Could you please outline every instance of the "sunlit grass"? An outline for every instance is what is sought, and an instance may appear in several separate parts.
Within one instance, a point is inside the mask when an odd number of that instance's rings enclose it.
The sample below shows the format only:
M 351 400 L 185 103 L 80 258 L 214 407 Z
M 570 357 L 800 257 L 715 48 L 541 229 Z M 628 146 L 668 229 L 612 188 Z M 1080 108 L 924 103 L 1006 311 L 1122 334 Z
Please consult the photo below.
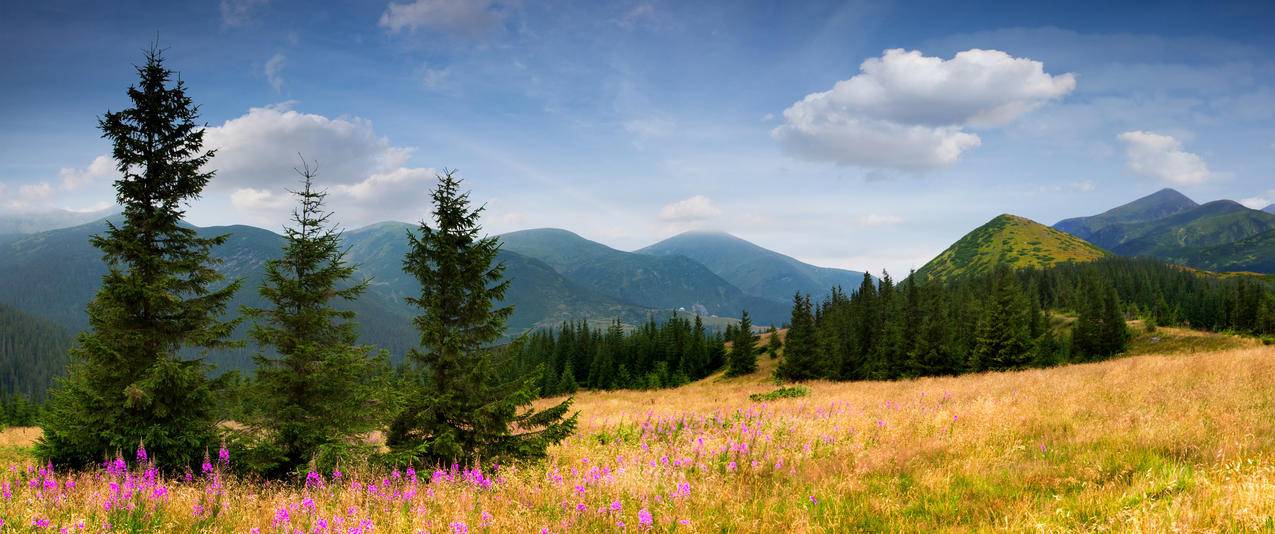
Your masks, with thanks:
M 427 532 L 483 531 L 538 532 L 645 530 L 688 532 L 927 531 L 1252 531 L 1275 526 L 1275 347 L 1253 346 L 1223 351 L 1145 355 L 1051 369 L 890 382 L 806 383 L 810 395 L 755 404 L 748 396 L 776 389 L 767 373 L 776 363 L 762 356 L 759 374 L 730 380 L 714 377 L 676 390 L 579 393 L 580 430 L 541 464 L 502 467 L 482 474 L 440 473 L 418 466 L 419 483 L 411 484 L 408 473 L 343 473 L 340 481 L 324 472 L 324 487 L 280 486 L 194 475 L 191 480 L 158 480 L 147 488 L 144 473 L 132 475 L 139 494 L 111 511 L 102 509 L 119 479 L 95 472 L 56 477 L 52 491 L 25 460 L 4 475 L 12 490 L 0 505 L 6 528 L 48 519 L 52 527 L 102 528 L 210 532 L 332 531 Z M 0 436 L 0 447 L 19 452 L 35 435 L 15 428 Z

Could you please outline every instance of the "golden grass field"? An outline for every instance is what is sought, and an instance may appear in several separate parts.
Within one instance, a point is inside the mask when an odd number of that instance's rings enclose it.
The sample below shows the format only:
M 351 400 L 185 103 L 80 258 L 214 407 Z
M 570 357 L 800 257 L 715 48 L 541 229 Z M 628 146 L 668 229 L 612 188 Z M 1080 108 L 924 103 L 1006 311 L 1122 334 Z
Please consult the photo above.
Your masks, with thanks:
M 810 396 L 755 404 L 747 396 L 775 389 L 768 376 L 775 362 L 762 355 L 759 374 L 730 381 L 715 377 L 674 390 L 579 393 L 580 430 L 541 464 L 503 467 L 493 473 L 434 473 L 422 467 L 413 483 L 408 473 L 345 473 L 338 481 L 325 472 L 323 486 L 269 485 L 213 475 L 184 480 L 149 479 L 141 470 L 116 476 L 101 472 L 40 475 L 24 452 L 39 431 L 12 428 L 0 437 L 7 468 L 0 510 L 5 529 L 66 529 L 201 532 L 850 532 L 1014 531 L 1215 532 L 1275 531 L 1275 348 L 1246 340 L 1160 328 L 1156 335 L 1140 334 L 1132 353 L 1162 347 L 1173 352 L 1140 354 L 1106 362 L 1045 369 L 890 382 L 809 383 Z

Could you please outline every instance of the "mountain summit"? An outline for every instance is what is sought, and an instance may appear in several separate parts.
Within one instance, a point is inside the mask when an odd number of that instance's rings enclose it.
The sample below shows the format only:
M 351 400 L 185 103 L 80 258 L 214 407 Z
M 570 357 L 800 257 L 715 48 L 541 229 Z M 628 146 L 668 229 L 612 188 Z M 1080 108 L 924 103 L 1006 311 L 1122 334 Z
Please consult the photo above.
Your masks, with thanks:
M 927 278 L 944 279 L 970 274 L 981 274 L 989 272 L 1002 264 L 1017 268 L 1044 267 L 1067 261 L 1082 262 L 1095 260 L 1110 254 L 1100 248 L 1075 236 L 1016 215 L 1002 214 L 967 234 L 915 273 L 920 281 Z
M 1112 246 L 1102 242 L 1100 234 L 1103 230 L 1114 225 L 1140 223 L 1175 215 L 1195 208 L 1200 205 L 1174 189 L 1166 188 L 1154 193 L 1096 215 L 1066 219 L 1058 222 L 1053 227 L 1102 246 Z
M 814 266 L 777 252 L 772 251 L 725 232 L 715 231 L 689 231 L 674 236 L 639 250 L 636 253 L 663 256 L 681 255 L 697 261 L 719 276 L 747 293 L 785 303 L 791 302 L 794 293 L 799 292 L 819 297 L 835 286 L 849 289 L 856 287 L 861 283 L 864 272 Z

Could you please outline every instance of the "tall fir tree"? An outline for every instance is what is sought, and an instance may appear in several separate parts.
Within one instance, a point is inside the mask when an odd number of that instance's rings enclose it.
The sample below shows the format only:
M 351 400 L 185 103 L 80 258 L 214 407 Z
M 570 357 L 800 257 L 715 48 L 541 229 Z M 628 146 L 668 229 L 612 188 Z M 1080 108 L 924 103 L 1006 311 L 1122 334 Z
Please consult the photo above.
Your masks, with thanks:
M 797 293 L 794 298 L 789 327 L 784 345 L 784 354 L 776 369 L 777 377 L 784 380 L 797 381 L 809 380 L 824 377 L 828 370 L 821 362 L 811 301 L 810 297 Z
M 369 280 L 352 281 L 357 267 L 348 263 L 339 232 L 330 221 L 332 213 L 324 209 L 326 192 L 314 189 L 315 169 L 302 159 L 300 188 L 293 192 L 300 206 L 293 211 L 292 224 L 284 228 L 285 242 L 282 257 L 268 262 L 259 292 L 269 306 L 262 308 L 244 307 L 244 314 L 255 321 L 250 333 L 253 340 L 273 353 L 256 355 L 255 410 L 248 421 L 252 436 L 262 436 L 252 456 L 258 470 L 271 477 L 295 473 L 312 460 L 327 468 L 359 447 L 357 436 L 381 428 L 391 412 L 388 357 L 357 344 L 358 334 L 354 311 L 334 308 L 335 300 L 354 301 L 367 289 Z
M 747 310 L 742 312 L 739 324 L 735 331 L 735 335 L 728 359 L 727 376 L 741 376 L 753 373 L 757 368 L 756 354 L 755 354 L 751 320 Z
M 542 458 L 547 447 L 568 437 L 575 429 L 577 416 L 568 414 L 571 398 L 538 412 L 531 405 L 536 396 L 535 375 L 503 382 L 496 380 L 496 359 L 504 353 L 489 347 L 502 336 L 513 307 L 496 307 L 508 288 L 508 281 L 502 280 L 503 264 L 494 263 L 501 244 L 495 237 L 480 237 L 479 218 L 483 208 L 471 209 L 468 194 L 460 191 L 460 181 L 452 171 L 444 171 L 432 193 L 434 227 L 422 220 L 417 235 L 408 232 L 410 248 L 404 259 L 404 270 L 421 284 L 420 297 L 407 299 L 422 312 L 413 320 L 420 333 L 420 348 L 409 352 L 417 375 L 402 412 L 391 425 L 387 445 L 403 460 L 436 464 L 494 462 Z
M 106 234 L 92 237 L 92 244 L 102 251 L 108 269 L 100 289 L 88 307 L 90 329 L 78 336 L 66 377 L 51 398 L 36 454 L 63 466 L 86 466 L 101 461 L 103 456 L 145 444 L 154 459 L 165 469 L 182 469 L 199 460 L 216 438 L 212 392 L 205 376 L 211 366 L 183 351 L 226 347 L 236 322 L 219 320 L 240 282 L 223 283 L 211 253 L 228 236 L 202 237 L 181 222 L 186 205 L 197 198 L 214 174 L 204 170 L 215 151 L 203 149 L 204 127 L 182 81 L 165 66 L 162 50 L 152 46 L 138 70 L 139 82 L 127 90 L 133 106 L 118 112 L 107 112 L 98 123 L 104 137 L 112 142 L 112 154 L 121 177 L 115 181 L 116 200 L 123 208 L 123 223 L 109 223 Z
M 780 332 L 772 325 L 768 331 L 767 346 L 766 350 L 770 358 L 774 359 L 779 357 L 783 344 L 780 338 Z

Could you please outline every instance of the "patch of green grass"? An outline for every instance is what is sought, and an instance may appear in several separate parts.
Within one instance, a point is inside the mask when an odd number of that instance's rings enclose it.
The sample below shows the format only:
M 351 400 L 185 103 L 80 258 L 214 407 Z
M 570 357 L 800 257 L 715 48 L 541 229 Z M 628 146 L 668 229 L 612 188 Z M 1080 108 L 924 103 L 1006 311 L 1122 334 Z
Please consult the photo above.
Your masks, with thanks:
M 791 387 L 781 387 L 768 393 L 756 393 L 749 396 L 750 400 L 757 402 L 764 402 L 773 401 L 785 398 L 792 398 L 803 397 L 809 395 L 809 390 L 801 386 L 793 386 Z

